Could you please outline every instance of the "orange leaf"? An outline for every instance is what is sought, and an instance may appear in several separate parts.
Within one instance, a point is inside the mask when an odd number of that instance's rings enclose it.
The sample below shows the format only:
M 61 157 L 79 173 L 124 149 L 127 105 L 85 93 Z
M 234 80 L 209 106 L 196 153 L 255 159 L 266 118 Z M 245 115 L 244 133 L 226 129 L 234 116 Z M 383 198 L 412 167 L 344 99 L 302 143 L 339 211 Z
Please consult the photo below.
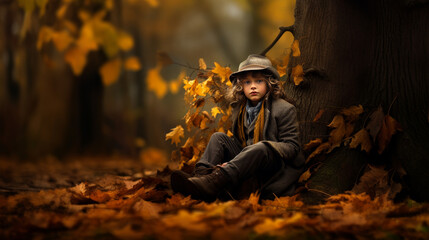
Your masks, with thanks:
M 120 75 L 122 65 L 122 61 L 120 58 L 116 58 L 116 59 L 109 61 L 101 66 L 101 67 L 99 71 L 102 77 L 102 79 L 104 86 L 108 86 L 112 84 L 117 81 Z
M 141 66 L 139 61 L 137 57 L 128 57 L 125 62 L 124 67 L 126 70 L 137 71 L 141 69 Z
M 318 146 L 322 143 L 322 139 L 318 138 L 313 140 L 312 140 L 308 143 L 304 145 L 303 150 L 306 151 L 307 151 L 314 148 Z
M 134 44 L 134 40 L 131 35 L 127 34 L 129 33 L 122 32 L 119 34 L 118 43 L 119 47 L 121 50 L 128 51 L 133 48 Z
M 292 52 L 293 57 L 297 57 L 301 55 L 299 47 L 299 42 L 298 40 L 294 40 L 293 44 L 292 45 Z
M 199 69 L 206 70 L 207 68 L 207 66 L 203 58 L 199 58 Z
M 330 148 L 331 146 L 330 142 L 326 142 L 322 144 L 317 147 L 316 150 L 313 151 L 306 160 L 306 163 L 308 163 L 311 159 L 320 154 L 324 152 Z
M 366 152 L 369 153 L 372 147 L 372 143 L 369 134 L 366 129 L 362 129 L 355 134 L 353 136 L 349 146 L 351 148 L 356 148 L 360 145 L 361 146 L 361 150 Z
M 67 31 L 63 31 L 59 32 L 54 32 L 52 35 L 52 40 L 56 47 L 59 52 L 61 52 L 65 50 L 74 40 Z
M 313 121 L 314 122 L 318 121 L 321 117 L 325 111 L 326 110 L 323 109 L 319 110 L 319 111 L 314 118 Z
M 166 136 L 165 140 L 171 139 L 172 143 L 175 143 L 177 147 L 177 145 L 181 140 L 179 139 L 184 137 L 184 130 L 182 126 L 180 125 L 179 125 L 172 129 L 171 128 L 171 132 L 166 134 Z
M 214 118 L 216 118 L 217 114 L 221 114 L 222 110 L 218 107 L 214 107 L 211 109 L 211 113 Z
M 86 59 L 87 51 L 78 47 L 75 47 L 68 50 L 65 55 L 65 61 L 70 64 L 71 67 L 74 74 L 75 75 L 79 75 L 82 73 L 83 69 L 86 64 Z
M 392 136 L 398 131 L 402 131 L 402 128 L 400 124 L 393 118 L 389 115 L 384 116 L 384 120 L 379 133 L 377 136 L 378 146 L 378 153 L 381 154 L 385 149 L 389 143 L 391 139 Z
M 228 67 L 223 67 L 216 62 L 214 62 L 215 66 L 215 67 L 212 71 L 212 72 L 217 74 L 221 77 L 221 81 L 222 83 L 227 79 L 228 79 L 230 75 L 232 72 L 230 68 Z
M 304 172 L 300 177 L 298 181 L 298 182 L 302 183 L 300 182 L 304 182 L 308 180 L 311 176 L 311 174 L 310 169 L 306 169 L 308 170 Z
M 304 77 L 303 69 L 302 65 L 297 65 L 293 68 L 292 69 L 292 74 L 293 80 L 296 86 L 300 85 L 303 80 L 304 80 L 303 75 Z

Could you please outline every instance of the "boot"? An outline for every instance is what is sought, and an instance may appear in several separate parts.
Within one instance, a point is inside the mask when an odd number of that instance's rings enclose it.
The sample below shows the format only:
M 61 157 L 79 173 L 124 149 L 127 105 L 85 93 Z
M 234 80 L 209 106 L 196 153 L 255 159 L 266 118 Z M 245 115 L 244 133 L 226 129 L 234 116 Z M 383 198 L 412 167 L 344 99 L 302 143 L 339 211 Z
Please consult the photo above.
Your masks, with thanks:
M 231 178 L 220 168 L 215 168 L 213 172 L 207 175 L 187 178 L 183 174 L 175 173 L 177 174 L 172 173 L 172 184 L 173 190 L 181 193 L 185 195 L 190 195 L 194 198 L 206 201 L 214 201 L 219 193 L 223 190 L 227 183 L 231 181 Z
M 201 166 L 195 167 L 193 174 L 192 176 L 198 176 L 196 177 L 207 175 L 211 173 L 212 173 L 214 168 L 210 167 Z

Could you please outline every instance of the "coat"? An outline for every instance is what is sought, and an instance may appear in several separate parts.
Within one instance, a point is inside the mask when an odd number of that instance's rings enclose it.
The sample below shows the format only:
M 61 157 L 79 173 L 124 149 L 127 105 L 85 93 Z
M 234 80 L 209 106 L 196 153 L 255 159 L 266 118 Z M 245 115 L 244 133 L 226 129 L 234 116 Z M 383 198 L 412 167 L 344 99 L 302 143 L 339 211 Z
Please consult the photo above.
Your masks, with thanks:
M 282 166 L 277 173 L 271 177 L 269 181 L 263 184 L 261 192 L 261 197 L 266 198 L 273 198 L 277 196 L 293 195 L 295 191 L 295 185 L 303 170 L 305 162 L 299 141 L 299 132 L 296 108 L 291 104 L 283 99 L 277 99 L 273 100 L 267 100 L 265 107 L 265 120 L 263 130 L 262 142 L 272 149 L 280 159 Z M 239 139 L 238 130 L 238 118 L 240 107 L 240 103 L 232 103 L 232 132 L 235 138 Z

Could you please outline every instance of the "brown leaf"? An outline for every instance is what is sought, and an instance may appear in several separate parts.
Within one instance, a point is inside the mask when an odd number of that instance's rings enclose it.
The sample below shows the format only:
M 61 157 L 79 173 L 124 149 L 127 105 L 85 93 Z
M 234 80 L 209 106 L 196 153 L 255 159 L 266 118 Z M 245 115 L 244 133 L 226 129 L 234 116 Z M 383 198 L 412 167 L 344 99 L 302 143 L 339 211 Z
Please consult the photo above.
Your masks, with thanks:
M 308 163 L 311 159 L 320 154 L 324 152 L 330 148 L 331 146 L 330 142 L 326 142 L 318 146 L 315 151 L 312 152 L 306 160 L 306 163 Z
M 300 177 L 298 181 L 299 183 L 307 181 L 311 176 L 311 174 L 310 169 L 306 169 L 308 170 L 304 172 Z
M 346 131 L 344 117 L 341 115 L 336 115 L 332 121 L 327 127 L 334 128 L 330 133 L 329 141 L 331 146 L 330 150 L 328 152 L 332 151 L 335 148 L 340 146 L 342 141 L 346 134 Z
M 174 62 L 169 55 L 165 52 L 160 51 L 158 52 L 157 53 L 157 66 L 158 64 L 163 67 L 171 64 Z
M 379 168 L 374 166 L 368 165 L 368 166 L 365 173 L 364 173 L 360 179 L 358 184 L 353 187 L 352 192 L 359 194 L 362 193 L 369 193 L 373 195 L 375 195 L 376 187 L 379 189 L 387 189 L 388 187 L 388 181 L 387 179 L 388 173 L 384 168 Z
M 377 136 L 380 130 L 384 120 L 384 116 L 383 110 L 381 106 L 380 106 L 369 116 L 370 120 L 368 124 L 367 124 L 365 128 L 367 129 L 372 139 L 375 144 Z
M 372 147 L 372 143 L 369 134 L 366 129 L 362 129 L 355 134 L 353 136 L 349 146 L 351 148 L 356 148 L 360 145 L 361 146 L 361 150 L 366 152 L 369 153 Z
M 320 138 L 316 138 L 318 139 L 314 139 L 312 140 L 308 143 L 303 146 L 303 150 L 306 151 L 307 151 L 314 148 L 318 146 L 322 143 L 322 139 Z
M 362 114 L 364 109 L 363 109 L 362 105 L 357 105 L 359 106 L 352 106 L 348 108 L 341 110 L 341 114 L 345 116 L 347 121 L 353 121 L 357 120 L 360 114 Z
M 314 122 L 318 121 L 322 116 L 325 111 L 325 109 L 323 109 L 319 110 L 319 111 L 314 118 L 313 121 Z
M 385 149 L 389 143 L 393 135 L 398 131 L 402 131 L 402 127 L 401 126 L 394 118 L 389 115 L 384 116 L 384 120 L 379 133 L 377 136 L 378 146 L 378 153 L 381 154 Z

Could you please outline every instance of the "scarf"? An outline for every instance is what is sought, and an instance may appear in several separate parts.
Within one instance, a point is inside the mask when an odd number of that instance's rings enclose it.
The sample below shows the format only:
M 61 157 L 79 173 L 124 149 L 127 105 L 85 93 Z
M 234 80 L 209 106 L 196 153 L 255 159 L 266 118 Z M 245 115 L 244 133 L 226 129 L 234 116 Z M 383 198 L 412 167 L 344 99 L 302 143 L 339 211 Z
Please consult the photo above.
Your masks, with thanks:
M 265 112 L 264 105 L 265 107 L 265 101 L 263 101 L 256 120 L 254 130 L 254 134 L 253 143 L 256 143 L 260 141 L 263 135 L 263 132 Z M 244 121 L 246 112 L 246 103 L 243 103 L 240 108 L 239 114 L 238 117 L 238 134 L 243 147 L 247 146 L 246 141 L 246 139 L 244 129 Z

